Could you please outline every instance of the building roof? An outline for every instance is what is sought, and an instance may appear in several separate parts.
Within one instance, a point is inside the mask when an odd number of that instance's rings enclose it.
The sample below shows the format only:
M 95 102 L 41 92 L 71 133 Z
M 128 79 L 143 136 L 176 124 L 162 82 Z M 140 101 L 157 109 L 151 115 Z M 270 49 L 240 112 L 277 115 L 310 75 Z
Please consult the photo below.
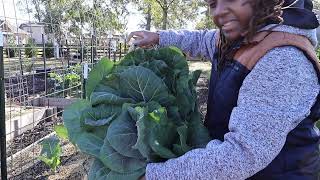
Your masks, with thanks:
M 47 25 L 44 23 L 39 23 L 31 22 L 29 23 L 24 23 L 19 26 L 20 28 L 29 27 L 43 27 Z
M 9 21 L 5 20 L 0 20 L 0 31 L 4 32 L 6 34 L 19 34 L 26 35 L 31 34 L 27 32 L 19 28 L 18 28 L 10 23 Z

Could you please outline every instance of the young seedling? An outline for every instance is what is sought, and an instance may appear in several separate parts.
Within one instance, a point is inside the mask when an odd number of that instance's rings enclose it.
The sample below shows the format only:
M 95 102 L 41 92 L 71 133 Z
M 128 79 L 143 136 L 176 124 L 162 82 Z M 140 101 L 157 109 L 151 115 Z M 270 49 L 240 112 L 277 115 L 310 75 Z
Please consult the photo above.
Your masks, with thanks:
M 42 150 L 40 154 L 39 159 L 47 165 L 55 172 L 57 168 L 60 165 L 61 161 L 60 157 L 61 159 L 62 150 L 60 144 L 60 140 L 55 136 L 42 140 L 44 141 L 41 142 L 42 148 Z

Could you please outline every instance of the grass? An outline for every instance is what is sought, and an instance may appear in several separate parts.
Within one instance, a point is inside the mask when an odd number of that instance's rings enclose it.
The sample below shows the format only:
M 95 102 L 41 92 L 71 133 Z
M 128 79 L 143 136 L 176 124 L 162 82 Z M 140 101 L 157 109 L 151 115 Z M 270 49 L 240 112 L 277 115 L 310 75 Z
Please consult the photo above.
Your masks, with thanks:
M 210 77 L 211 69 L 211 63 L 208 61 L 188 61 L 189 66 L 189 70 L 191 71 L 200 70 L 202 71 L 202 76 L 204 76 L 208 78 Z

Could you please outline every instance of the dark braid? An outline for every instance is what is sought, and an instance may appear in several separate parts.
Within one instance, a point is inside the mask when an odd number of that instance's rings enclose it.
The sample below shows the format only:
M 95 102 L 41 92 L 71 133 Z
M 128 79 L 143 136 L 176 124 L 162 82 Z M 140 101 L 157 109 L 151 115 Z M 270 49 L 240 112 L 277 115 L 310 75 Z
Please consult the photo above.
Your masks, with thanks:
M 284 0 L 253 0 L 249 3 L 251 4 L 253 9 L 259 9 L 258 11 L 254 11 L 253 17 L 252 18 L 249 23 L 248 32 L 245 38 L 249 39 L 250 40 L 256 33 L 258 29 L 262 26 L 268 21 L 270 21 L 281 24 L 284 21 L 281 17 L 282 13 L 282 9 L 281 9 L 284 2 Z M 224 66 L 227 60 L 231 60 L 236 52 L 235 46 L 236 44 L 240 44 L 243 40 L 243 38 L 235 42 L 228 42 L 224 35 L 223 34 L 220 29 L 220 36 L 218 46 L 218 55 L 219 53 L 218 62 L 218 69 L 221 70 Z

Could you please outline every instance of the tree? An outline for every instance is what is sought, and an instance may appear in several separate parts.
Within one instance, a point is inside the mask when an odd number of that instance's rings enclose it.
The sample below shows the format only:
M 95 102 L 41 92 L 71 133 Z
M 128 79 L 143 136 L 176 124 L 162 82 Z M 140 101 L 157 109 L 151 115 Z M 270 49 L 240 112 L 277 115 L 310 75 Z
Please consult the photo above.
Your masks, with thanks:
M 320 10 L 320 0 L 313 0 L 314 9 L 319 10 Z
M 197 15 L 198 7 L 198 0 L 134 0 L 133 2 L 137 4 L 139 10 L 145 15 L 146 19 L 145 28 L 149 29 L 151 25 L 158 29 L 178 28 L 182 28 L 187 26 L 187 22 L 195 19 Z
M 201 18 L 199 22 L 197 22 L 196 27 L 196 29 L 211 29 L 216 28 L 216 27 L 213 21 L 212 17 L 210 13 L 210 9 L 206 2 L 201 2 L 203 3 L 199 3 L 199 6 L 204 10 L 201 10 L 200 14 Z
M 117 31 L 124 32 L 127 22 L 126 18 L 128 14 L 128 10 L 126 9 L 126 5 L 130 0 L 95 0 L 91 1 L 83 0 L 19 0 L 19 6 L 27 12 L 32 13 L 39 22 L 43 22 L 47 25 L 45 29 L 46 33 L 54 35 L 58 42 L 60 41 L 67 31 L 72 33 L 78 36 L 84 32 L 91 32 L 92 30 L 97 31 L 103 33 L 109 31 Z M 24 6 L 29 3 L 32 7 L 28 6 Z

